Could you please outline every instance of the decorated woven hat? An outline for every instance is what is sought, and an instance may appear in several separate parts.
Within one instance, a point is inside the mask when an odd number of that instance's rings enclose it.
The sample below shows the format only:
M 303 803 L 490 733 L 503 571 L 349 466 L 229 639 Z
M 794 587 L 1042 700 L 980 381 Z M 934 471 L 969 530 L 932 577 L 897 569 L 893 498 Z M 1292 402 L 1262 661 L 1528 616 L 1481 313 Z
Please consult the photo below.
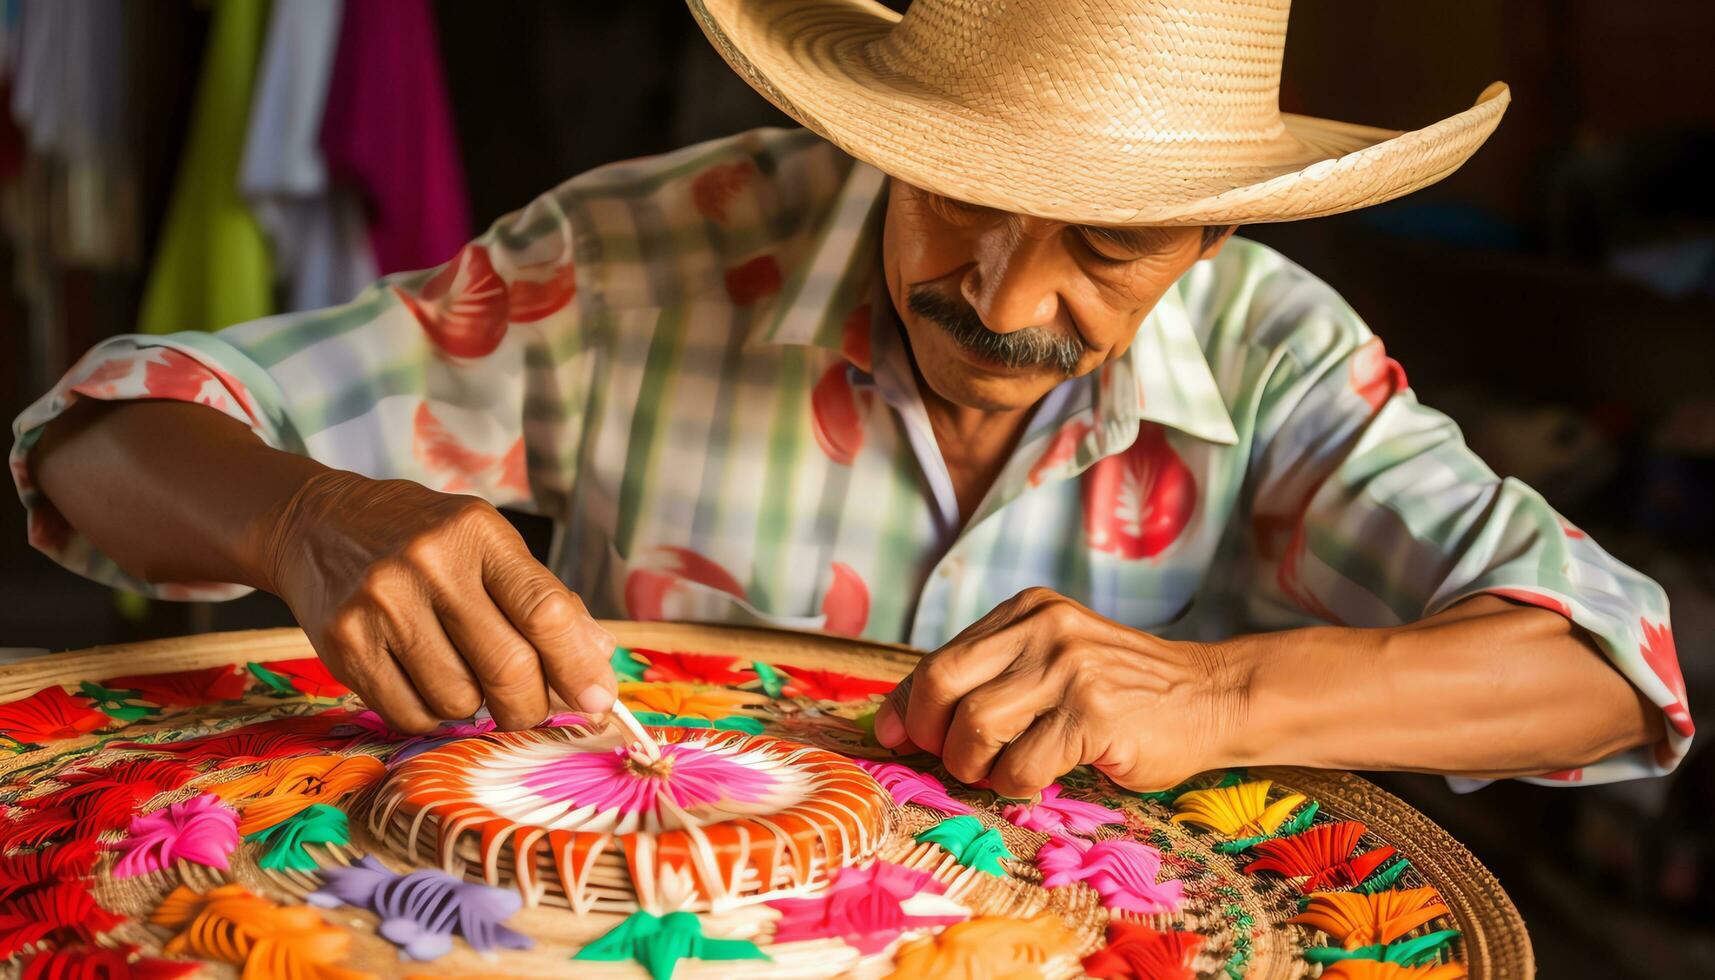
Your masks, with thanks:
M 1381 203 L 1434 183 L 1456 170 L 1493 131 L 1511 97 L 1505 83 L 1490 83 L 1472 107 L 1419 130 L 1401 131 L 1280 112 L 1277 95 L 1291 0 L 915 0 L 902 17 L 874 0 L 687 0 L 704 31 L 736 71 L 783 111 L 845 151 L 901 179 L 959 201 L 1082 224 L 1181 226 L 1284 221 L 1338 213 Z

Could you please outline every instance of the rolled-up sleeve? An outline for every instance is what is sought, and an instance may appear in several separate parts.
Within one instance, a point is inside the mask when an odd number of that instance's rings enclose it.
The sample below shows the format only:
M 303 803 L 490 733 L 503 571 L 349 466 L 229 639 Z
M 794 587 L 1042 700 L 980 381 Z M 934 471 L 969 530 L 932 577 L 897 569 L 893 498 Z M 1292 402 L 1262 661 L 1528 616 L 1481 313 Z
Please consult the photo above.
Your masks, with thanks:
M 1352 311 L 1330 294 L 1330 300 L 1298 322 L 1277 355 L 1260 401 L 1248 488 L 1254 545 L 1249 602 L 1257 618 L 1278 623 L 1294 615 L 1364 628 L 1413 622 L 1486 592 L 1560 613 L 1586 631 L 1613 666 L 1666 715 L 1666 736 L 1661 743 L 1619 754 L 1592 765 L 1527 780 L 1551 785 L 1586 784 L 1665 774 L 1688 752 L 1693 727 L 1672 637 L 1667 596 L 1653 580 L 1617 560 L 1556 512 L 1535 490 L 1517 480 L 1500 478 L 1469 449 L 1452 419 L 1417 402 L 1400 367 Z
M 502 220 L 438 269 L 388 276 L 342 307 L 262 319 L 216 332 L 118 336 L 95 347 L 15 421 L 10 468 L 29 517 L 30 543 L 66 567 L 93 579 L 156 597 L 207 600 L 241 596 L 247 588 L 222 583 L 146 583 L 126 574 L 64 520 L 30 479 L 29 457 L 45 426 L 78 399 L 174 399 L 206 405 L 245 424 L 267 445 L 372 477 L 409 479 L 446 492 L 478 494 L 498 506 L 534 509 L 564 492 L 566 428 L 578 425 L 583 390 L 561 366 L 582 345 L 573 231 L 555 191 Z

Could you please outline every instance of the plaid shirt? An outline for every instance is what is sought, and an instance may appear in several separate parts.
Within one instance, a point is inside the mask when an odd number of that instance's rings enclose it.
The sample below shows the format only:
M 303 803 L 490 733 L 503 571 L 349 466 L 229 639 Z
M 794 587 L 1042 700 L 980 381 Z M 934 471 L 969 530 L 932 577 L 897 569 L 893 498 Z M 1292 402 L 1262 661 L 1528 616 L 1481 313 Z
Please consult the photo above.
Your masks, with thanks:
M 1375 628 L 1415 621 L 1483 591 L 1559 611 L 1588 631 L 1620 671 L 1668 715 L 1667 740 L 1547 781 L 1600 781 L 1666 772 L 1685 754 L 1692 732 L 1661 589 L 1563 520 L 1533 489 L 1488 470 L 1446 416 L 1420 405 L 1379 340 L 1331 288 L 1268 247 L 1239 238 L 1185 274 L 1145 319 L 1129 352 L 1088 377 L 1065 382 L 1037 407 L 1017 449 L 969 521 L 963 524 L 877 272 L 886 177 L 802 131 L 764 130 L 585 173 L 506 217 L 437 271 L 390 276 L 341 308 L 264 319 L 212 333 L 117 337 L 97 347 L 16 422 L 12 461 L 36 546 L 78 573 L 160 597 L 211 599 L 241 594 L 236 585 L 141 583 L 96 551 L 28 485 L 24 462 L 42 427 L 75 397 L 194 399 L 242 421 L 270 445 L 374 477 L 399 477 L 553 517 L 557 528 L 551 564 L 599 616 L 707 620 L 807 628 L 933 648 L 1021 588 L 1046 585 L 1122 623 L 1169 637 L 1204 638 L 1328 622 Z

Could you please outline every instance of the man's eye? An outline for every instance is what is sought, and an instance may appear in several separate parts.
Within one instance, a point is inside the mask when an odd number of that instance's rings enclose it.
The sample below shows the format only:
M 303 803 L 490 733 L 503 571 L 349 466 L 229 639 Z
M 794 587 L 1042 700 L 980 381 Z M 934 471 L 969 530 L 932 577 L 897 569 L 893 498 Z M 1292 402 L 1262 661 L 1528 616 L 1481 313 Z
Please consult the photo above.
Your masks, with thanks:
M 951 198 L 932 194 L 928 196 L 931 207 L 935 210 L 945 219 L 951 221 L 967 221 L 980 215 L 985 209 L 978 206 L 961 202 Z
M 1097 262 L 1108 265 L 1117 265 L 1136 260 L 1137 255 L 1098 235 L 1093 235 L 1086 232 L 1079 235 L 1087 251 Z

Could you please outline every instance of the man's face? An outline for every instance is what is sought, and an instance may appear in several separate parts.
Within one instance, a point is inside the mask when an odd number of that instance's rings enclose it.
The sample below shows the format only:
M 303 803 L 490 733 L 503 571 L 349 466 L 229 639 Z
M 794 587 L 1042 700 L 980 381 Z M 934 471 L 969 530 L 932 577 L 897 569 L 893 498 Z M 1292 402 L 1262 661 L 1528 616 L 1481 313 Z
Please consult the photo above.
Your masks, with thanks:
M 987 412 L 1026 409 L 1064 379 L 1085 375 L 1126 352 L 1140 323 L 1168 288 L 1197 260 L 1217 254 L 1226 236 L 1203 250 L 1201 228 L 1097 228 L 1016 215 L 951 200 L 892 179 L 883 239 L 883 264 L 892 301 L 905 326 L 917 367 L 936 394 L 954 404 Z

